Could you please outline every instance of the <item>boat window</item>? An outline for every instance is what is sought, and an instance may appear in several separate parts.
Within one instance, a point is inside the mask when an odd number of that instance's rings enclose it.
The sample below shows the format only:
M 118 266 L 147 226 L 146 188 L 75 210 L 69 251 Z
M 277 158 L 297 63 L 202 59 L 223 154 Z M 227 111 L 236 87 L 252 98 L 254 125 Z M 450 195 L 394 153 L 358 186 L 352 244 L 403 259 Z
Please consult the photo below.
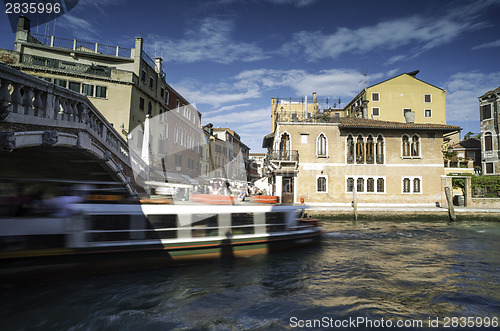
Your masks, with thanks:
M 65 246 L 65 236 L 61 234 L 48 234 L 43 235 L 6 236 L 4 236 L 0 239 L 0 250 L 26 249 L 40 249 L 57 248 L 61 248 Z
M 218 222 L 217 215 L 197 214 L 193 215 L 192 233 L 192 237 L 218 236 Z
M 130 215 L 92 215 L 90 223 L 91 225 L 91 241 L 124 241 L 130 239 Z
M 148 234 L 149 238 L 156 239 L 166 239 L 177 238 L 177 216 L 174 214 L 167 215 L 148 215 L 147 218 L 151 226 L 155 231 Z
M 254 234 L 254 219 L 252 213 L 235 213 L 231 215 L 231 231 L 233 235 L 246 234 Z
M 275 232 L 280 232 L 285 231 L 286 226 L 285 225 L 285 213 L 283 212 L 268 212 L 270 213 L 266 213 L 266 219 L 267 231 L 268 233 Z

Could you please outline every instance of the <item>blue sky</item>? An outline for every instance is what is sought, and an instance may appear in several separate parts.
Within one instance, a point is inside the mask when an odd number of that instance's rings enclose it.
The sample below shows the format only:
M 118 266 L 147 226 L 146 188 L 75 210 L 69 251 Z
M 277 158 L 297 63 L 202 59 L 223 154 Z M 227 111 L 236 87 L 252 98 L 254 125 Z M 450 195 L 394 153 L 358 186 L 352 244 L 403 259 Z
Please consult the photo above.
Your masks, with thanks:
M 199 109 L 203 122 L 236 130 L 252 152 L 262 152 L 262 137 L 270 132 L 271 97 L 289 98 L 312 97 L 312 92 L 317 92 L 319 98 L 340 99 L 342 107 L 363 88 L 402 73 L 419 70 L 418 78 L 447 90 L 447 124 L 460 125 L 464 132 L 479 132 L 478 96 L 500 85 L 500 0 L 468 1 L 421 1 L 279 0 L 186 0 L 182 1 L 80 0 L 76 7 L 50 24 L 38 27 L 38 33 L 53 32 L 58 36 L 133 48 L 135 36 L 144 37 L 148 54 L 163 57 L 167 81 Z M 12 49 L 14 37 L 5 14 L 1 14 L 0 48 Z

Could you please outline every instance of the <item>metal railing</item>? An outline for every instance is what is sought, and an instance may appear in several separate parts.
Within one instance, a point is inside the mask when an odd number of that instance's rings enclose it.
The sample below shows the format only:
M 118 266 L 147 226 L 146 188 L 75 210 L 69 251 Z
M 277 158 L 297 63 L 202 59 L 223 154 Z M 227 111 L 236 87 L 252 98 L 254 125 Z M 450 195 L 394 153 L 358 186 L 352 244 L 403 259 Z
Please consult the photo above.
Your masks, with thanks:
M 268 155 L 267 159 L 271 161 L 283 161 L 298 162 L 299 160 L 299 154 L 297 150 L 290 150 L 286 151 L 276 150 L 271 150 L 268 154 Z
M 105 55 L 131 58 L 131 48 L 125 48 L 123 47 L 106 45 L 74 39 L 69 39 L 52 36 L 48 36 L 39 34 L 30 34 L 28 38 L 28 42 L 35 43 L 47 46 L 79 51 L 97 54 L 101 54 Z
M 21 63 L 28 65 L 39 66 L 75 72 L 106 77 L 111 77 L 111 68 L 102 66 L 95 66 L 78 63 L 63 61 L 57 59 L 49 58 L 27 54 L 21 54 Z
M 156 69 L 155 66 L 155 61 L 149 57 L 149 56 L 143 49 L 142 54 L 142 58 L 151 68 Z

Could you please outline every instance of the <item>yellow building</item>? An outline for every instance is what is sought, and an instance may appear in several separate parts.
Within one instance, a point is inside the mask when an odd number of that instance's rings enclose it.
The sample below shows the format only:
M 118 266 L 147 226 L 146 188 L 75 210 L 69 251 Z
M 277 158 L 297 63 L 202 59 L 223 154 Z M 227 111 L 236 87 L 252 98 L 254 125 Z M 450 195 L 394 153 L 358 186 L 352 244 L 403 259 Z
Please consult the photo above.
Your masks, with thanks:
M 437 203 L 445 204 L 444 190 L 447 180 L 444 174 L 443 156 L 441 149 L 444 134 L 460 130 L 460 127 L 440 124 L 406 123 L 356 118 L 334 118 L 329 122 L 279 122 L 273 135 L 266 136 L 263 146 L 269 149 L 265 167 L 274 189 L 273 194 L 281 197 L 283 203 L 300 203 L 303 199 L 306 203 L 337 204 L 350 204 L 353 199 L 353 192 L 357 191 L 357 198 L 359 203 L 398 203 L 409 204 L 416 203 L 433 205 Z
M 198 147 L 202 139 L 201 120 L 201 113 L 185 98 L 167 83 L 165 73 L 162 67 L 162 59 L 157 56 L 154 60 L 145 53 L 142 38 L 135 38 L 134 48 L 128 48 L 105 45 L 73 39 L 68 39 L 31 33 L 29 19 L 20 16 L 17 28 L 14 51 L 0 49 L 0 61 L 12 67 L 55 84 L 85 95 L 115 128 L 129 143 L 130 148 L 141 154 L 146 118 L 150 118 L 149 131 L 151 135 L 149 153 L 147 164 L 151 166 L 151 178 L 160 181 L 167 180 L 177 182 L 187 181 L 181 174 L 194 177 L 200 176 L 199 155 Z
M 405 73 L 368 87 L 364 89 L 344 107 L 347 116 L 352 117 L 357 117 L 388 121 L 403 122 L 446 124 L 446 115 L 445 90 L 418 79 L 416 77 L 418 71 Z

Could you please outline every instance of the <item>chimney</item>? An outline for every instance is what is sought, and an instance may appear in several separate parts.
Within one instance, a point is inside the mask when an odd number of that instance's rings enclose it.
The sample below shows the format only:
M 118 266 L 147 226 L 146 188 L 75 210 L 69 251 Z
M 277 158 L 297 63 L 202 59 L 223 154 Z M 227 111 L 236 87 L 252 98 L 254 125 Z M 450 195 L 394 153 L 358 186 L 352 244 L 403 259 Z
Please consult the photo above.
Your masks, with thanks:
M 415 119 L 415 112 L 413 111 L 407 111 L 407 113 L 406 111 L 404 115 L 405 117 L 406 123 L 414 123 Z
M 162 58 L 160 57 L 155 57 L 155 71 L 159 74 L 163 73 L 162 72 Z
M 15 51 L 20 52 L 22 51 L 22 45 L 17 43 L 20 42 L 26 42 L 28 41 L 28 37 L 30 33 L 30 21 L 27 17 L 23 16 L 20 16 L 17 24 L 15 40 Z
M 419 72 L 419 70 L 417 70 L 407 73 L 409 75 L 413 77 L 414 78 L 416 78 L 416 76 Z
M 317 113 L 318 109 L 319 109 L 317 101 L 317 96 L 316 92 L 313 92 L 313 105 L 314 113 Z

